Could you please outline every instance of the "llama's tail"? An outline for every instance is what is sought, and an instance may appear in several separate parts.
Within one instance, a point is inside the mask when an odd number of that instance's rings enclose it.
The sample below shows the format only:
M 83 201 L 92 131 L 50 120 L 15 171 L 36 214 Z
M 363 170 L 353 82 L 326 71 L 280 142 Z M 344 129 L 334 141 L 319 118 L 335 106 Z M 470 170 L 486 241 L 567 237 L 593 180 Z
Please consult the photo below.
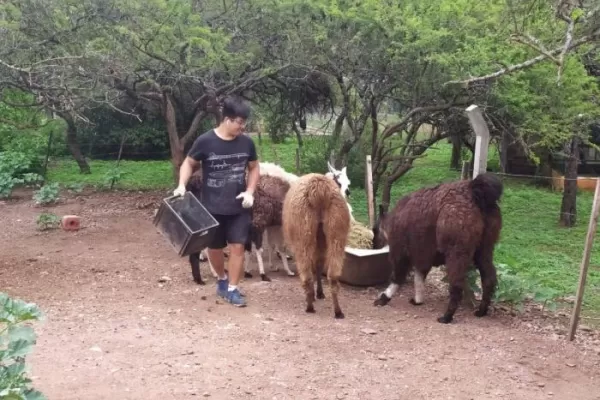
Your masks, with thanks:
M 469 183 L 473 198 L 474 201 L 477 205 L 484 213 L 488 213 L 497 207 L 497 203 L 502 195 L 503 191 L 503 184 L 499 177 L 491 173 L 485 173 L 479 175 Z
M 309 204 L 312 208 L 321 210 L 328 209 L 331 203 L 331 194 L 332 188 L 331 184 L 327 181 L 325 177 L 315 176 L 309 186 L 306 194 L 306 198 Z

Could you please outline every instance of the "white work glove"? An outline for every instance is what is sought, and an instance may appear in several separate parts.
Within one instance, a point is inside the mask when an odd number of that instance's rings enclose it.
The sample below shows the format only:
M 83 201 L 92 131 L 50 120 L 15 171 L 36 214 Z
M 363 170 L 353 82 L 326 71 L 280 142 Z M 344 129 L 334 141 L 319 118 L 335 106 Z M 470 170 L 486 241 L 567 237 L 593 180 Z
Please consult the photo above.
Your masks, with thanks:
M 183 196 L 185 194 L 186 190 L 185 186 L 179 186 L 174 190 L 173 195 L 176 196 Z
M 251 208 L 253 205 L 254 199 L 253 194 L 247 191 L 241 193 L 235 198 L 238 199 L 242 199 L 242 206 L 245 208 Z

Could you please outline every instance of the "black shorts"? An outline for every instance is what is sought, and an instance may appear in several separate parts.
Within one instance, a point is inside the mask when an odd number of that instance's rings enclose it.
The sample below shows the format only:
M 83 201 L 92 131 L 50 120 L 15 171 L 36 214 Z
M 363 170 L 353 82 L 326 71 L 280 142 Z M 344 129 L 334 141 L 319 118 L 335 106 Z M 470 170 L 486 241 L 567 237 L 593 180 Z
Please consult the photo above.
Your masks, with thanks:
M 212 240 L 207 247 L 213 249 L 221 249 L 225 248 L 227 244 L 237 243 L 238 244 L 245 244 L 248 238 L 251 222 L 251 214 L 248 210 L 241 213 L 233 215 L 223 215 L 213 214 L 213 216 L 219 223 Z

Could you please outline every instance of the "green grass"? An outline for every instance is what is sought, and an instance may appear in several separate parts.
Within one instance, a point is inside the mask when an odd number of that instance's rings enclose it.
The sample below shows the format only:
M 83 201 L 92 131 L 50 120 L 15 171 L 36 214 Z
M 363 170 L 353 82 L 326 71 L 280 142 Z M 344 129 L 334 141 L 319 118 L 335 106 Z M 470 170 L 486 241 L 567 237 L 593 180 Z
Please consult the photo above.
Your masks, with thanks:
M 169 188 L 173 186 L 173 173 L 170 161 L 131 161 L 121 160 L 119 168 L 123 173 L 121 179 L 113 186 L 118 189 L 144 190 Z M 67 185 L 79 183 L 91 186 L 101 186 L 111 183 L 107 179 L 107 175 L 116 165 L 116 161 L 89 160 L 90 167 L 92 173 L 87 175 L 80 174 L 77 164 L 71 160 L 60 160 L 52 163 L 49 169 L 47 179 L 52 182 L 59 182 L 60 184 Z
M 496 251 L 495 262 L 506 266 L 521 278 L 538 281 L 543 286 L 557 290 L 563 295 L 574 295 L 576 290 L 580 264 L 593 196 L 592 193 L 580 192 L 577 199 L 578 219 L 577 227 L 570 229 L 560 228 L 557 223 L 562 194 L 535 186 L 523 179 L 505 179 L 505 191 L 501 204 L 503 215 L 503 229 L 501 239 Z M 449 168 L 450 148 L 445 142 L 428 150 L 425 157 L 416 161 L 414 168 L 398 181 L 392 191 L 392 203 L 401 196 L 424 186 L 434 185 L 440 182 L 459 179 L 460 173 Z M 141 162 L 123 161 L 120 168 L 127 173 L 117 185 L 118 188 L 142 189 L 174 188 L 171 165 L 168 161 L 147 161 Z M 71 161 L 61 161 L 54 164 L 49 172 L 49 180 L 67 184 L 71 183 L 102 184 L 108 171 L 115 165 L 113 161 L 91 161 L 92 175 L 80 175 L 75 163 Z M 592 254 L 583 308 L 583 316 L 600 313 L 600 251 L 596 247 Z M 287 171 L 295 172 L 295 140 L 276 145 L 264 137 L 262 146 L 255 140 L 261 160 L 279 162 Z M 368 221 L 365 192 L 355 187 L 352 191 L 351 202 L 356 218 L 364 222 Z M 496 163 L 496 155 L 491 152 L 489 165 Z

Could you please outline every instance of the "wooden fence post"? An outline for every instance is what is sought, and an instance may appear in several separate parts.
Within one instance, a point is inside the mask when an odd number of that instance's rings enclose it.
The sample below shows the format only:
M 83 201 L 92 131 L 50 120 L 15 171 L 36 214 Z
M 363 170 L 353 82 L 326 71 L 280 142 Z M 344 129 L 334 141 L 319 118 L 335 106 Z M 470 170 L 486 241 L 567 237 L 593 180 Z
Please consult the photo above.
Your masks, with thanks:
M 490 136 L 488 127 L 480 108 L 477 105 L 473 104 L 465 110 L 472 128 L 476 136 L 473 177 L 474 180 L 479 174 L 486 172 L 487 165 L 488 151 Z
M 600 180 L 597 178 L 592 208 L 584 248 L 583 255 L 580 267 L 580 272 L 575 304 L 571 318 L 568 338 L 571 342 L 574 338 L 578 323 L 581 310 L 584 292 L 590 259 L 593 242 L 595 237 L 600 210 Z
M 366 155 L 365 183 L 365 187 L 367 198 L 367 204 L 368 210 L 369 222 L 371 229 L 374 225 L 375 214 L 374 199 L 373 187 L 372 168 L 372 162 L 371 155 Z

